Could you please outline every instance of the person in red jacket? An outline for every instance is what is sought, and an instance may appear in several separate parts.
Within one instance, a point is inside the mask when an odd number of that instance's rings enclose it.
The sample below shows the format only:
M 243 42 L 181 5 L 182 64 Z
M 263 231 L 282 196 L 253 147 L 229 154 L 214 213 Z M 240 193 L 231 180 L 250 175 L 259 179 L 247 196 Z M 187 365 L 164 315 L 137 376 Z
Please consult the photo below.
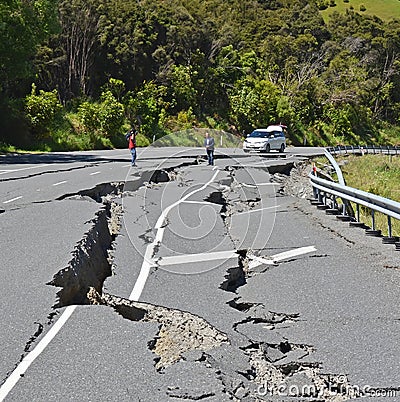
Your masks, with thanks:
M 137 131 L 133 128 L 127 133 L 126 137 L 128 141 L 128 147 L 131 153 L 131 157 L 132 157 L 131 161 L 131 165 L 134 166 L 136 166 L 136 141 L 136 137 Z

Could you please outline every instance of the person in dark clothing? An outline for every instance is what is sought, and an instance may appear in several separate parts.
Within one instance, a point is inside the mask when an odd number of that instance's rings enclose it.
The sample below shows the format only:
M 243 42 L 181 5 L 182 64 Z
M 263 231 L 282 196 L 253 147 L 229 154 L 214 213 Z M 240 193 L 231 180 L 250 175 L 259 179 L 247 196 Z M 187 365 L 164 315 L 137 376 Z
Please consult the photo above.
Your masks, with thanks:
M 209 133 L 207 131 L 205 135 L 204 145 L 206 149 L 208 160 L 208 165 L 214 165 L 214 149 L 215 145 L 214 138 L 210 137 Z

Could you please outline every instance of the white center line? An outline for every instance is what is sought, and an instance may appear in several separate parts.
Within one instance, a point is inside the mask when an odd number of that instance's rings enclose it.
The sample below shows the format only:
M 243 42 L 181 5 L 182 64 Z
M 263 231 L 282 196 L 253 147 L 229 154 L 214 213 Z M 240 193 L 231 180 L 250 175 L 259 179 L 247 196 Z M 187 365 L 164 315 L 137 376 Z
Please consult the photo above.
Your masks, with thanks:
M 97 172 L 90 173 L 90 175 L 96 175 L 102 173 L 99 171 L 95 171 Z
M 61 182 L 54 183 L 53 186 L 57 186 L 68 182 L 66 181 L 59 181 Z
M 0 402 L 3 401 L 8 394 L 22 377 L 29 367 L 34 361 L 43 351 L 64 325 L 73 313 L 77 306 L 73 305 L 74 306 L 68 306 L 60 317 L 51 328 L 49 331 L 33 350 L 26 355 L 0 388 Z
M 14 198 L 3 202 L 3 204 L 7 204 L 17 200 L 23 198 L 22 196 L 19 196 Z
M 2 402 L 9 393 L 14 387 L 37 357 L 39 356 L 68 320 L 78 306 L 74 305 L 72 306 L 68 306 L 60 317 L 34 349 L 26 355 L 7 379 L 0 387 L 0 402 Z M 151 266 L 155 265 L 151 256 L 153 255 L 154 249 L 162 240 L 165 228 L 160 226 L 157 227 L 157 233 L 154 242 L 147 247 L 140 274 L 134 288 L 131 293 L 130 300 L 138 300 L 140 296 L 149 273 Z M 170 209 L 184 201 L 192 195 L 204 189 L 214 180 L 218 173 L 217 171 L 209 182 L 208 182 L 200 188 L 188 194 L 182 199 L 173 204 L 164 210 L 159 219 L 158 222 L 163 223 Z M 22 197 L 22 196 L 7 201 L 3 203 L 11 202 Z
M 134 301 L 138 301 L 144 288 L 146 282 L 149 274 L 151 267 L 156 267 L 157 265 L 156 261 L 152 257 L 154 254 L 156 248 L 162 241 L 165 228 L 164 225 L 165 220 L 170 210 L 181 203 L 185 201 L 194 194 L 201 191 L 214 181 L 219 172 L 220 171 L 216 171 L 212 178 L 206 183 L 201 187 L 189 193 L 181 199 L 175 202 L 164 209 L 161 214 L 156 223 L 155 227 L 157 231 L 154 241 L 148 245 L 146 249 L 144 258 L 140 272 L 133 289 L 129 297 L 129 299 Z

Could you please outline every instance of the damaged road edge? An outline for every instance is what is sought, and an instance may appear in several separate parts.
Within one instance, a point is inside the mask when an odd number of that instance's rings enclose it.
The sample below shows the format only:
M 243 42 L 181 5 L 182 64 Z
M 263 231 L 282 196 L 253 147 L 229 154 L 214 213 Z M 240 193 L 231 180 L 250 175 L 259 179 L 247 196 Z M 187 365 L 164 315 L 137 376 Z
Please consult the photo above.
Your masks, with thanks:
M 148 343 L 149 349 L 153 351 L 158 357 L 154 359 L 156 368 L 159 372 L 182 359 L 184 354 L 193 350 L 207 351 L 225 343 L 229 344 L 228 336 L 214 327 L 204 319 L 194 314 L 184 311 L 155 305 L 148 303 L 132 301 L 105 293 L 101 296 L 94 288 L 90 288 L 87 297 L 91 304 L 108 306 L 112 308 L 123 317 L 132 321 L 155 322 L 160 324 L 159 331 L 155 339 Z

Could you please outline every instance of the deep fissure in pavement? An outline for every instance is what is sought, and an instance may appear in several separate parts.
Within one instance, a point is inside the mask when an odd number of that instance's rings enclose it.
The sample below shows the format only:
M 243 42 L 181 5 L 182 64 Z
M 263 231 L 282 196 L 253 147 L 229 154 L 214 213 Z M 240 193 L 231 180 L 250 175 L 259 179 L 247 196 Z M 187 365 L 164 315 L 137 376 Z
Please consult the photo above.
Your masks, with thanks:
M 101 296 L 95 289 L 91 288 L 89 294 L 89 298 L 92 304 L 99 304 L 111 307 L 119 314 L 125 318 L 132 321 L 155 322 L 160 324 L 158 333 L 156 337 L 148 342 L 148 347 L 158 356 L 154 359 L 156 369 L 160 371 L 182 359 L 184 353 L 194 350 L 206 351 L 216 347 L 224 343 L 229 343 L 227 335 L 217 329 L 200 316 L 185 311 L 169 308 L 148 303 L 132 301 L 105 293 Z
M 87 294 L 90 287 L 94 288 L 101 293 L 105 279 L 112 275 L 112 258 L 113 244 L 120 228 L 120 216 L 123 207 L 107 198 L 93 220 L 92 226 L 75 247 L 72 258 L 67 267 L 62 269 L 54 275 L 52 280 L 47 284 L 61 288 L 57 293 L 58 300 L 54 306 L 54 308 L 62 307 L 73 304 L 89 304 L 87 298 Z
M 144 173 L 138 180 L 131 180 L 127 182 L 115 182 L 99 184 L 92 188 L 73 193 L 65 194 L 56 200 L 89 198 L 100 204 L 100 208 L 92 222 L 92 226 L 75 247 L 70 261 L 67 266 L 56 273 L 48 284 L 61 288 L 57 293 L 58 300 L 53 307 L 58 308 L 73 304 L 90 304 L 87 298 L 88 291 L 91 287 L 101 294 L 105 279 L 113 274 L 113 260 L 112 256 L 115 240 L 120 230 L 123 209 L 120 201 L 123 193 L 127 189 L 131 191 L 139 188 L 145 183 L 164 183 L 170 181 L 175 169 L 158 169 Z
M 59 200 L 89 197 L 102 205 L 92 222 L 92 226 L 75 247 L 72 258 L 67 267 L 57 272 L 48 284 L 61 288 L 57 293 L 58 301 L 53 307 L 58 308 L 73 304 L 99 304 L 111 307 L 123 317 L 132 321 L 155 322 L 160 324 L 158 333 L 154 339 L 148 342 L 148 347 L 156 354 L 155 367 L 160 372 L 170 365 L 182 359 L 184 353 L 193 350 L 207 350 L 228 342 L 227 336 L 215 328 L 202 318 L 188 312 L 139 302 L 135 302 L 112 295 L 103 294 L 103 285 L 106 278 L 112 275 L 112 254 L 115 239 L 119 232 L 122 213 L 122 207 L 118 199 L 122 196 L 122 189 L 128 188 L 121 183 L 107 183 L 75 194 L 69 194 L 59 198 Z M 167 171 L 160 170 L 150 175 L 145 175 L 148 180 L 141 178 L 139 182 L 152 184 L 165 183 L 178 177 L 179 173 L 174 168 Z M 128 186 L 129 191 L 140 188 L 138 181 L 132 181 L 132 185 Z M 148 237 L 143 237 L 143 241 L 150 241 Z
M 250 303 L 236 297 L 227 304 L 244 315 L 243 319 L 232 324 L 232 329 L 238 338 L 232 343 L 230 335 L 220 331 L 200 316 L 184 311 L 125 299 L 102 292 L 105 279 L 112 274 L 112 256 L 113 244 L 119 231 L 122 206 L 114 199 L 119 197 L 123 188 L 135 192 L 143 182 L 143 178 L 138 178 L 125 187 L 121 183 L 100 185 L 92 189 L 59 198 L 88 197 L 103 204 L 93 221 L 92 227 L 75 248 L 72 259 L 67 267 L 57 273 L 49 284 L 62 288 L 58 293 L 58 302 L 54 307 L 61 307 L 70 304 L 95 304 L 110 307 L 123 317 L 134 322 L 155 322 L 159 324 L 158 334 L 148 342 L 148 348 L 155 353 L 154 365 L 157 371 L 161 373 L 173 364 L 186 359 L 186 353 L 192 351 L 202 351 L 201 358 L 197 358 L 197 362 L 208 365 L 215 370 L 215 374 L 224 386 L 224 392 L 230 399 L 237 400 L 247 397 L 254 401 L 263 399 L 259 392 L 259 386 L 267 386 L 268 395 L 279 395 L 279 386 L 298 383 L 305 386 L 295 396 L 324 401 L 339 402 L 350 398 L 341 391 L 344 385 L 350 387 L 348 380 L 342 376 L 321 374 L 321 364 L 310 359 L 313 350 L 312 346 L 291 343 L 286 339 L 276 342 L 252 339 L 251 331 L 245 331 L 247 325 L 265 333 L 275 333 L 280 324 L 290 325 L 300 319 L 299 315 L 269 311 L 262 303 Z M 238 288 L 247 284 L 248 272 L 248 250 L 239 250 L 238 266 L 227 270 L 225 279 L 220 285 L 220 289 L 236 294 Z M 208 196 L 207 201 L 222 205 L 221 216 L 224 220 L 228 208 L 232 206 L 222 192 L 214 191 Z M 155 175 L 149 176 L 153 183 L 166 183 L 178 173 L 174 170 L 166 171 L 162 170 Z M 238 368 L 228 366 L 224 361 L 233 355 L 242 362 L 242 367 Z M 167 395 L 173 397 L 194 398 L 170 389 Z M 254 200 L 253 204 L 248 204 L 250 209 L 256 207 L 258 200 Z M 333 390 L 339 391 L 333 396 L 329 393 Z M 202 397 L 206 398 L 212 394 L 204 393 Z M 143 241 L 148 241 L 147 237 L 143 237 Z

